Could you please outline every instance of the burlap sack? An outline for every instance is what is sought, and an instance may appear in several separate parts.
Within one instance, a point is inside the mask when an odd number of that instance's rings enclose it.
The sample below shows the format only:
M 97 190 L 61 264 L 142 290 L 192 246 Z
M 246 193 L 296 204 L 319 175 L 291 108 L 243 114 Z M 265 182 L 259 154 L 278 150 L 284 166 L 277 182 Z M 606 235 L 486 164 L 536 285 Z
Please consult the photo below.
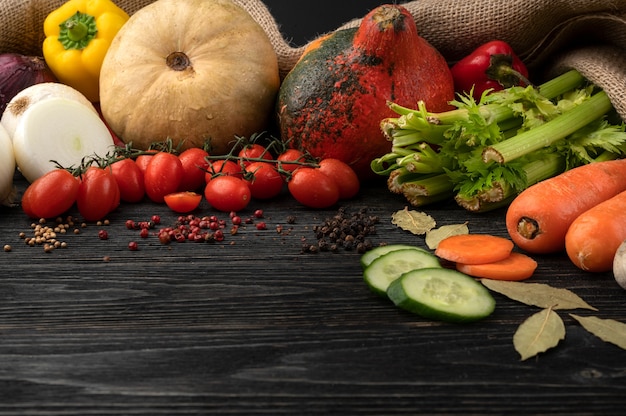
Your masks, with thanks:
M 420 33 L 452 63 L 468 53 L 480 44 L 493 39 L 501 39 L 510 43 L 531 70 L 531 77 L 538 80 L 570 68 L 577 69 L 589 79 L 607 91 L 617 111 L 626 121 L 626 0 L 416 0 L 402 3 L 413 15 Z M 5 0 L 0 5 L 0 52 L 17 52 L 40 56 L 43 38 L 42 23 L 47 14 L 65 2 L 65 0 Z M 261 0 L 232 0 L 247 10 L 265 30 L 276 50 L 282 77 L 291 69 L 301 54 L 305 45 L 292 45 L 286 41 L 269 10 Z M 116 4 L 131 14 L 155 0 L 116 0 Z M 343 25 L 339 29 L 358 25 L 358 18 Z M 293 16 L 295 20 L 306 16 Z

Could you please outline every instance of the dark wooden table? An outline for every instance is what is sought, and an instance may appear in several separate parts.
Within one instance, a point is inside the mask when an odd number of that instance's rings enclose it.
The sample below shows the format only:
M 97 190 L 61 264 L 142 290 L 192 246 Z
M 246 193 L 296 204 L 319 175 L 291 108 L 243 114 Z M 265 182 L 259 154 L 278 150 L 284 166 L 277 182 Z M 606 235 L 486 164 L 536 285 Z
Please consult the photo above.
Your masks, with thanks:
M 320 211 L 307 210 L 286 195 L 270 202 L 253 202 L 242 216 L 263 208 L 267 231 L 249 225 L 220 243 L 174 243 L 163 246 L 154 235 L 144 239 L 124 226 L 127 219 L 146 220 L 158 213 L 164 226 L 175 223 L 177 215 L 156 203 L 124 204 L 109 217 L 110 225 L 90 224 L 61 238 L 69 247 L 47 253 L 40 247 L 28 247 L 18 234 L 31 233 L 30 222 L 17 206 L 0 210 L 0 236 L 13 250 L 1 253 L 0 308 L 0 415 L 34 414 L 44 415 L 337 414 L 497 414 L 622 415 L 626 399 L 626 351 L 593 337 L 565 313 L 566 337 L 556 348 L 523 362 L 512 346 L 512 335 L 520 323 L 537 310 L 495 294 L 498 306 L 492 316 L 475 324 L 457 325 L 429 321 L 399 310 L 369 291 L 363 281 L 357 252 L 301 254 L 302 240 L 316 241 L 312 228 L 336 213 L 339 207 Z M 538 257 L 539 268 L 532 280 L 570 289 L 600 310 L 595 315 L 626 321 L 625 294 L 610 274 L 590 275 L 577 270 L 564 255 Z M 382 184 L 366 186 L 357 198 L 342 205 L 349 213 L 364 208 L 381 219 L 376 234 L 370 236 L 373 243 L 408 243 L 425 247 L 423 239 L 394 227 L 389 220 L 392 212 L 406 207 L 403 198 L 390 194 Z M 505 236 L 503 210 L 481 215 L 467 213 L 451 203 L 425 209 L 441 225 L 467 221 L 472 232 L 487 232 Z M 127 247 L 128 241 L 137 241 L 140 249 L 131 252 Z M 108 241 L 97 238 L 100 229 L 108 230 Z M 196 214 L 216 214 L 207 205 Z M 18 178 L 20 191 L 26 184 Z

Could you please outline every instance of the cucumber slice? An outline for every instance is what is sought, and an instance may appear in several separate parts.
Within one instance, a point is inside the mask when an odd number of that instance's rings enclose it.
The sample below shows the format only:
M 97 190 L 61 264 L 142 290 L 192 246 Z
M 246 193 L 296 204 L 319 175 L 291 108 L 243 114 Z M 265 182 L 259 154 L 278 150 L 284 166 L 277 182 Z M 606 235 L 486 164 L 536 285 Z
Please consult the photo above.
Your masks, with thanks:
M 412 248 L 391 251 L 376 258 L 371 263 L 364 271 L 364 279 L 368 285 L 374 292 L 386 297 L 389 284 L 404 273 L 415 269 L 440 267 L 439 259 L 435 255 L 423 250 L 416 250 Z
M 495 300 L 489 291 L 479 282 L 473 278 L 455 270 L 443 268 L 424 268 L 405 273 L 389 285 L 387 294 L 396 306 L 429 319 L 458 323 L 477 321 L 490 315 L 495 310 Z
M 401 244 L 390 244 L 376 247 L 366 252 L 361 256 L 360 261 L 363 270 L 366 268 L 377 258 L 392 251 L 403 249 L 409 249 L 420 250 L 426 252 L 428 252 L 424 249 L 416 246 Z

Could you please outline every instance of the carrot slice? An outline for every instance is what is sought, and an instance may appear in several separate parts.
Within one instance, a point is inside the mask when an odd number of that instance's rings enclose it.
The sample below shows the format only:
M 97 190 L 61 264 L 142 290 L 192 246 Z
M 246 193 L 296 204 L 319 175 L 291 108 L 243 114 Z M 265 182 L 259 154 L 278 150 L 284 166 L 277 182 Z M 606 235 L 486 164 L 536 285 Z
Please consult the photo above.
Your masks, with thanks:
M 486 234 L 464 234 L 447 237 L 438 244 L 434 254 L 443 259 L 458 263 L 469 264 L 481 264 L 497 262 L 506 258 L 510 255 L 514 246 L 512 241 L 502 237 Z
M 499 280 L 517 281 L 526 279 L 532 276 L 537 267 L 537 262 L 530 257 L 524 254 L 516 252 L 512 252 L 506 259 L 495 262 L 483 264 L 467 264 L 457 263 L 456 266 L 457 271 L 475 277 Z

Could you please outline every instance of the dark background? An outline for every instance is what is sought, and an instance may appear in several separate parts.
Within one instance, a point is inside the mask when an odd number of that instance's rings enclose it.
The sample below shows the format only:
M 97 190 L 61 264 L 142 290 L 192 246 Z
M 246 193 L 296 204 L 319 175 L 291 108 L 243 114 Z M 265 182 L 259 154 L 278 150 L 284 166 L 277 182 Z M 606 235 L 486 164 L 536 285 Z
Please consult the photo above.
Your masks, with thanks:
M 292 46 L 301 46 L 313 39 L 318 35 L 335 29 L 345 23 L 355 18 L 360 18 L 379 5 L 393 3 L 403 3 L 398 1 L 366 0 L 319 0 L 312 2 L 305 2 L 289 0 L 265 0 L 264 2 L 270 10 L 278 23 L 285 38 L 292 43 Z

